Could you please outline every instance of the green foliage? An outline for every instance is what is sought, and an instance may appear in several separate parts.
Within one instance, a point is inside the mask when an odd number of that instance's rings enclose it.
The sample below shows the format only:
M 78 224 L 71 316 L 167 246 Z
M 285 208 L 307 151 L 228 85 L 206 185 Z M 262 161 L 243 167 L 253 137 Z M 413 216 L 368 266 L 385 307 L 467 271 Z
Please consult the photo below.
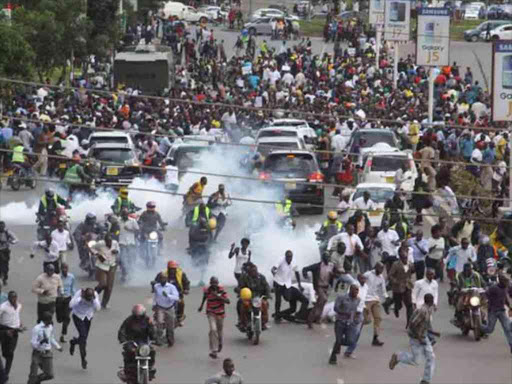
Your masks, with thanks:
M 118 17 L 119 1 L 117 0 L 96 0 L 92 1 L 89 1 L 87 7 L 87 17 L 92 23 L 92 28 L 90 38 L 88 42 L 88 51 L 99 56 L 104 56 L 108 55 L 110 51 L 120 39 L 121 35 L 120 30 L 120 21 Z
M 3 36 L 0 40 L 0 75 L 7 77 L 22 78 L 27 78 L 31 75 L 32 69 L 32 63 L 35 55 L 31 47 L 23 37 L 20 30 L 5 23 L 0 23 L 0 36 Z

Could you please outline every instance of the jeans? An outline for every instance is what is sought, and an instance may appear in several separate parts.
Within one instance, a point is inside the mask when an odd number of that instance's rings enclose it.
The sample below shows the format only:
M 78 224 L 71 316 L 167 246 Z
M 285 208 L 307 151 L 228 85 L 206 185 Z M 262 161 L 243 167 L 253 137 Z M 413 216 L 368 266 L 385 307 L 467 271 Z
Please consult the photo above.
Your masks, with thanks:
M 341 346 L 343 345 L 348 347 L 345 353 L 350 354 L 354 351 L 357 345 L 357 340 L 359 332 L 360 332 L 361 324 L 359 323 L 356 324 L 352 322 L 343 320 L 336 320 L 335 325 L 335 336 L 336 338 L 331 355 L 331 360 L 336 360 L 336 354 L 339 354 Z
M 175 340 L 174 335 L 174 331 L 176 324 L 176 310 L 175 305 L 169 308 L 165 308 L 156 306 L 154 308 L 154 320 L 156 327 L 156 337 L 158 342 L 162 344 L 164 343 L 164 335 L 165 333 L 167 344 L 170 346 L 174 345 Z
M 86 347 L 92 319 L 90 320 L 86 318 L 82 320 L 74 314 L 73 317 L 73 321 L 78 332 L 78 337 L 73 338 L 70 342 L 73 344 L 78 344 L 79 346 L 80 354 L 82 359 L 85 359 L 86 355 Z
M 132 269 L 133 264 L 135 260 L 135 254 L 136 252 L 135 245 L 128 245 L 120 244 L 120 252 L 119 265 L 121 269 L 122 280 L 127 280 L 128 276 Z
M 334 284 L 335 287 L 340 281 L 347 284 L 349 286 L 356 283 L 356 279 L 351 275 L 348 273 L 344 273 L 338 277 Z
M 506 339 L 511 349 L 512 347 L 512 338 L 511 323 L 507 316 L 505 309 L 497 311 L 488 311 L 488 321 L 487 326 L 482 326 L 482 331 L 487 334 L 493 333 L 496 323 L 499 320 L 502 326 Z
M 431 343 L 429 339 L 426 336 L 421 344 L 417 339 L 410 338 L 410 345 L 412 352 L 397 352 L 398 362 L 400 363 L 417 366 L 419 357 L 423 354 L 425 357 L 425 367 L 423 376 L 423 380 L 427 382 L 431 382 L 434 373 L 435 365 L 435 357 Z
M 416 280 L 419 280 L 424 278 L 425 270 L 425 261 L 423 260 L 419 260 L 421 261 L 415 261 L 414 264 L 416 276 Z
M 31 363 L 28 384 L 39 384 L 43 381 L 51 380 L 54 378 L 53 361 L 53 353 L 50 351 L 46 351 L 45 353 L 33 350 Z M 40 368 L 44 373 L 38 374 Z
M 10 252 L 10 249 L 3 249 L 1 250 L 0 251 L 0 278 L 3 279 L 4 283 L 7 282 L 9 273 Z
M 425 261 L 427 269 L 428 268 L 433 268 L 435 271 L 435 278 L 440 280 L 442 281 L 444 277 L 444 275 L 442 265 L 442 260 L 432 259 L 428 257 L 427 256 Z

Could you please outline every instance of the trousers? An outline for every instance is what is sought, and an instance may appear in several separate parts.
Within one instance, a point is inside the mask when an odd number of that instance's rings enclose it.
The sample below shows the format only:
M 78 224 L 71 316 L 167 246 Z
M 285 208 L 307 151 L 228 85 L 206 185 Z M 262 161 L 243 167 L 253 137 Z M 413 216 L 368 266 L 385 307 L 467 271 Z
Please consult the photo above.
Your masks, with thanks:
M 211 313 L 207 313 L 207 317 L 209 325 L 209 346 L 210 352 L 217 352 L 219 349 L 219 345 L 223 345 L 223 336 L 224 316 Z
M 435 357 L 431 343 L 429 338 L 425 337 L 422 343 L 416 339 L 412 338 L 411 337 L 409 343 L 411 348 L 411 352 L 397 352 L 398 362 L 401 363 L 416 366 L 418 365 L 418 360 L 422 354 L 425 358 L 425 366 L 423 376 L 423 380 L 429 383 L 431 382 L 434 373 L 435 365 Z
M 2 279 L 5 283 L 8 279 L 9 272 L 10 254 L 10 249 L 6 248 L 7 249 L 1 249 L 0 252 L 0 279 Z
M 70 300 L 71 302 L 71 297 L 58 297 L 56 303 L 56 318 L 58 323 L 62 323 L 62 329 L 61 336 L 67 335 L 68 326 L 71 320 L 71 310 L 69 306 Z
M 497 311 L 488 311 L 488 321 L 487 326 L 482 326 L 482 331 L 487 334 L 493 333 L 497 321 L 499 320 L 502 326 L 506 339 L 511 349 L 512 347 L 512 338 L 511 323 L 507 316 L 505 309 Z
M 317 295 L 317 300 L 313 308 L 309 314 L 308 319 L 308 325 L 316 321 L 320 320 L 324 307 L 328 300 L 328 287 L 318 287 L 316 291 Z
M 336 338 L 331 355 L 331 359 L 334 360 L 336 359 L 336 355 L 340 353 L 341 346 L 348 346 L 348 347 L 345 353 L 350 354 L 354 351 L 357 344 L 358 335 L 362 324 L 357 324 L 349 321 L 341 320 L 336 320 L 335 325 L 335 336 Z
M 5 375 L 8 377 L 11 369 L 14 357 L 14 353 L 17 346 L 18 338 L 18 332 L 14 330 L 10 334 L 5 332 L 1 340 L 2 354 L 5 359 Z
M 79 346 L 80 354 L 82 359 L 86 359 L 86 347 L 92 319 L 90 320 L 86 318 L 82 319 L 73 314 L 73 322 L 78 333 L 78 337 L 73 338 L 70 342 L 74 344 L 78 344 Z
M 382 320 L 381 311 L 381 305 L 380 301 L 376 300 L 374 301 L 367 301 L 366 306 L 363 312 L 364 319 L 364 323 L 370 323 L 370 314 L 372 318 L 373 316 L 373 321 L 374 335 L 377 336 L 380 334 L 380 325 Z
M 156 327 L 157 339 L 158 343 L 165 343 L 163 338 L 165 333 L 168 345 L 170 346 L 174 345 L 175 340 L 174 335 L 174 331 L 176 324 L 176 310 L 174 306 L 167 308 L 156 306 L 154 308 L 154 319 Z
M 53 318 L 54 312 L 55 314 L 56 302 L 54 301 L 50 303 L 42 303 L 38 302 L 37 305 L 37 313 L 38 317 L 37 322 L 38 323 L 42 321 L 42 315 L 45 311 L 46 312 L 50 313 Z
M 103 293 L 101 305 L 104 309 L 108 305 L 113 289 L 114 282 L 117 268 L 117 266 L 111 266 L 109 271 L 105 271 L 99 268 L 96 269 L 96 279 L 98 283 L 95 289 L 98 294 Z
M 53 359 L 53 354 L 51 351 L 41 352 L 37 350 L 33 350 L 32 354 L 28 384 L 38 384 L 44 381 L 51 380 L 54 378 Z M 38 373 L 40 368 L 42 371 L 41 375 Z

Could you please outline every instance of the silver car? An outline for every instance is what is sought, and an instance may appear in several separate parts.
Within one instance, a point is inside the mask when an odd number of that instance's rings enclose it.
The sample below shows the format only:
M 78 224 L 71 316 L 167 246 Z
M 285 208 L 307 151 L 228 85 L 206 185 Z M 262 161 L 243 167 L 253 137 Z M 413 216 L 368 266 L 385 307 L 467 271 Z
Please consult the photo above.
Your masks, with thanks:
M 272 19 L 277 19 L 279 18 L 262 17 L 245 24 L 245 27 L 251 35 L 272 35 L 272 30 L 271 23 Z M 289 25 L 293 20 L 289 18 L 285 18 L 287 25 Z

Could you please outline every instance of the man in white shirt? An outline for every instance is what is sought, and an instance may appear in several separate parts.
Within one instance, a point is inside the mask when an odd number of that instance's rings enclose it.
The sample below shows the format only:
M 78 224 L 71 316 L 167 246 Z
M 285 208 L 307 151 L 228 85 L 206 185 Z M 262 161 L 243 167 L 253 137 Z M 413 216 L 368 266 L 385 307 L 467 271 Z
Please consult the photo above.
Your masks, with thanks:
M 377 235 L 377 239 L 376 246 L 380 248 L 381 250 L 383 262 L 385 263 L 387 272 L 389 272 L 391 266 L 398 258 L 398 248 L 400 244 L 400 239 L 398 233 L 393 229 L 389 229 L 389 224 L 386 220 L 382 225 L 382 228 Z
M 295 274 L 300 291 L 302 291 L 301 281 L 298 268 L 296 264 L 292 264 L 293 258 L 293 254 L 291 250 L 287 250 L 285 253 L 285 257 L 278 265 L 273 267 L 271 271 L 273 275 L 274 279 L 275 303 L 275 311 L 274 316 L 277 323 L 281 322 L 281 299 L 284 297 L 288 301 L 288 291 L 292 284 L 293 272 Z
M 341 194 L 339 204 L 337 205 L 338 217 L 344 226 L 346 225 L 349 219 L 351 211 L 350 210 L 351 206 L 349 202 L 350 198 L 350 194 L 348 191 L 344 190 Z
M 163 343 L 164 329 L 166 334 L 167 343 L 170 348 L 174 345 L 174 332 L 176 317 L 176 308 L 177 304 L 180 300 L 180 296 L 176 286 L 168 282 L 167 278 L 162 274 L 158 274 L 158 283 L 153 286 L 154 291 L 153 300 L 154 319 L 156 328 L 156 333 L 157 345 L 162 345 Z
M 452 268 L 451 267 L 453 264 L 456 273 L 461 273 L 465 264 L 469 262 L 476 262 L 477 258 L 475 250 L 473 246 L 469 242 L 468 238 L 463 238 L 461 241 L 461 245 L 451 248 L 449 252 L 449 257 L 455 258 L 455 262 L 449 263 L 448 268 L 449 272 Z
M 96 254 L 96 279 L 98 283 L 95 289 L 98 294 L 103 293 L 102 301 L 101 305 L 103 309 L 106 309 L 112 292 L 117 266 L 117 257 L 119 253 L 119 246 L 118 242 L 112 239 L 111 235 L 107 233 L 103 241 L 98 241 L 90 250 Z
M 129 216 L 129 212 L 127 208 L 122 208 L 119 223 L 121 227 L 119 238 L 120 255 L 119 262 L 122 276 L 121 279 L 123 283 L 128 279 L 132 266 L 135 260 L 136 252 L 136 247 L 135 236 L 139 229 L 138 221 Z
M 65 223 L 63 219 L 59 219 L 57 227 L 51 234 L 52 241 L 54 241 L 57 243 L 59 250 L 59 264 L 66 263 L 66 259 L 68 249 L 71 250 L 73 249 L 73 244 L 72 239 L 69 232 L 65 227 Z
M 24 331 L 25 327 L 21 324 L 20 313 L 23 306 L 17 300 L 17 293 L 11 290 L 8 294 L 8 300 L 0 305 L 0 326 L 2 335 L 1 340 L 3 358 L 5 358 L 5 377 L 8 379 L 14 356 L 14 354 L 17 344 L 19 333 Z
M 346 231 L 332 237 L 329 241 L 327 249 L 330 251 L 337 250 L 337 243 L 343 242 L 346 248 L 345 251 L 345 264 L 352 266 L 354 256 L 363 250 L 364 248 L 363 244 L 359 236 L 354 233 L 354 226 L 351 224 L 347 224 Z
M 31 251 L 30 258 L 34 258 L 34 253 L 38 250 L 43 252 L 43 270 L 46 270 L 47 265 L 53 265 L 55 271 L 58 275 L 60 272 L 60 268 L 59 255 L 60 257 L 59 245 L 57 241 L 53 240 L 51 234 L 47 234 L 47 238 L 42 241 L 38 241 L 34 242 L 33 246 Z
M 389 300 L 386 288 L 386 283 L 383 274 L 384 266 L 381 262 L 377 262 L 374 269 L 363 274 L 366 278 L 368 288 L 367 289 L 363 324 L 370 324 L 370 313 L 374 323 L 374 334 L 372 344 L 372 346 L 382 346 L 384 343 L 379 340 L 380 326 L 382 320 L 381 309 L 381 303 Z
M 370 197 L 370 193 L 366 190 L 363 194 L 363 196 L 358 198 L 353 201 L 353 208 L 356 209 L 361 210 L 364 212 L 376 210 L 376 204 L 372 201 Z
M 431 227 L 431 233 L 432 237 L 428 239 L 428 248 L 429 252 L 425 260 L 425 264 L 427 268 L 431 268 L 435 270 L 437 280 L 442 276 L 442 261 L 444 257 L 445 251 L 445 240 L 443 236 L 441 236 L 441 227 L 437 224 Z
M 415 282 L 412 292 L 412 301 L 414 309 L 421 308 L 424 304 L 424 296 L 428 293 L 433 295 L 434 301 L 434 306 L 437 307 L 438 299 L 438 284 L 435 278 L 435 270 L 429 267 L 426 271 L 426 277 Z
M 53 362 L 52 345 L 59 351 L 62 352 L 62 348 L 55 339 L 52 322 L 52 314 L 44 312 L 42 316 L 42 321 L 35 326 L 32 331 L 31 343 L 33 350 L 29 376 L 28 384 L 38 384 L 43 381 L 52 380 L 54 377 Z M 38 375 L 39 368 L 44 372 Z
M 70 342 L 70 354 L 73 355 L 76 346 L 78 343 L 80 352 L 82 365 L 83 370 L 87 368 L 86 351 L 86 346 L 92 319 L 95 312 L 99 310 L 101 306 L 98 293 L 92 288 L 88 288 L 77 291 L 70 302 L 71 311 L 74 324 L 78 333 L 78 337 L 73 338 Z
M 331 150 L 335 152 L 342 152 L 345 148 L 347 144 L 347 141 L 345 136 L 341 134 L 341 130 L 337 129 L 336 128 L 335 135 L 332 137 L 331 142 Z
M 365 304 L 369 286 L 366 283 L 366 276 L 362 274 L 358 274 L 357 278 L 357 282 L 355 283 L 359 288 L 358 297 L 360 301 L 358 306 L 356 312 L 359 316 L 363 316 L 363 313 L 365 309 Z M 357 346 L 358 341 L 361 333 L 364 322 L 362 322 L 360 328 L 359 326 L 358 332 L 355 338 L 353 343 L 348 346 L 344 353 L 345 358 L 351 358 L 355 359 L 355 356 L 353 354 Z

